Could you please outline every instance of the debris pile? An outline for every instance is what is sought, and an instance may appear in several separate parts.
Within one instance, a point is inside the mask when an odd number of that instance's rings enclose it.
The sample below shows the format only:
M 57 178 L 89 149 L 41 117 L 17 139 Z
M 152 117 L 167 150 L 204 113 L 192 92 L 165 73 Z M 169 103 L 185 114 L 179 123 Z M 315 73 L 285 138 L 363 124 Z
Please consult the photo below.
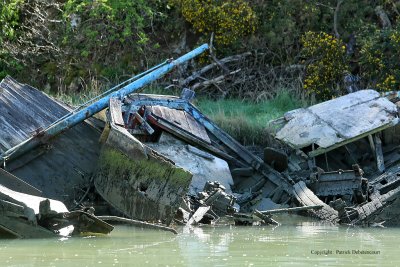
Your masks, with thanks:
M 180 97 L 156 95 L 134 94 L 135 90 L 147 84 L 179 64 L 204 51 L 207 47 L 203 46 L 172 62 L 166 62 L 121 84 L 80 108 L 74 110 L 27 85 L 22 85 L 8 76 L 0 84 L 0 154 L 0 207 L 3 214 L 0 224 L 3 233 L 16 237 L 53 236 L 68 228 L 67 235 L 89 232 L 108 233 L 113 227 L 102 220 L 123 222 L 138 226 L 177 232 L 168 226 L 175 223 L 184 225 L 230 223 L 241 225 L 278 224 L 272 217 L 275 213 L 294 212 L 335 223 L 360 224 L 399 225 L 400 212 L 399 205 L 400 177 L 398 169 L 400 161 L 399 117 L 396 98 L 389 99 L 372 90 L 363 90 L 307 108 L 297 109 L 270 123 L 275 130 L 273 146 L 265 148 L 263 157 L 259 157 L 233 139 L 192 104 L 194 91 L 185 88 Z M 107 107 L 106 120 L 100 121 L 90 116 Z
M 0 226 L 1 232 L 7 236 L 21 238 L 27 238 L 50 237 L 58 235 L 64 236 L 75 235 L 79 235 L 87 233 L 96 234 L 109 234 L 113 229 L 113 227 L 90 213 L 78 210 L 69 212 L 62 202 L 50 199 L 43 198 L 14 191 L 0 185 Z
M 362 90 L 357 92 L 309 107 L 288 112 L 283 117 L 270 123 L 275 129 L 274 137 L 276 138 L 280 153 L 286 155 L 280 160 L 280 166 L 287 166 L 287 172 L 294 179 L 305 182 L 306 186 L 320 199 L 338 212 L 337 222 L 352 224 L 370 224 L 399 225 L 399 217 L 398 204 L 400 179 L 397 175 L 399 163 L 399 123 L 398 98 L 387 98 L 372 90 Z

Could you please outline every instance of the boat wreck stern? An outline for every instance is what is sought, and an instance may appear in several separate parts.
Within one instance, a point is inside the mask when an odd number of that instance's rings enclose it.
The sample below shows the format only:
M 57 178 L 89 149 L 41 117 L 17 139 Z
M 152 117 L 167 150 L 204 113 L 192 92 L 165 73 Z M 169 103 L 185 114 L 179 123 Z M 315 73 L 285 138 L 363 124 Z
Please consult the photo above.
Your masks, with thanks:
M 170 224 L 177 210 L 181 204 L 182 198 L 188 190 L 192 178 L 192 174 L 177 166 L 171 161 L 140 142 L 134 137 L 124 128 L 115 124 L 111 121 L 103 134 L 104 141 L 94 181 L 96 188 L 100 195 L 119 211 L 132 218 L 148 221 L 156 221 L 161 220 L 168 225 Z

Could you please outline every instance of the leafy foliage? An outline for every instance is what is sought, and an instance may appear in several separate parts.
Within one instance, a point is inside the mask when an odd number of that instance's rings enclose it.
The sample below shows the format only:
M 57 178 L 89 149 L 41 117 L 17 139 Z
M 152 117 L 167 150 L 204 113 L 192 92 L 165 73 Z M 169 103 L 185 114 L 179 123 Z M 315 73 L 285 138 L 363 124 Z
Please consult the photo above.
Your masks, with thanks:
M 343 93 L 343 87 L 339 85 L 344 75 L 348 70 L 348 64 L 346 56 L 346 48 L 342 41 L 329 34 L 322 32 L 318 33 L 312 32 L 307 32 L 301 38 L 303 46 L 302 53 L 304 57 L 309 59 L 306 69 L 306 76 L 304 82 L 304 89 L 309 93 L 314 93 L 317 97 L 317 98 L 326 100 Z
M 151 21 L 152 11 L 145 0 L 140 0 L 133 1 L 129 0 L 95 0 L 68 0 L 64 7 L 65 11 L 64 16 L 69 22 L 69 32 L 74 38 L 85 38 L 85 48 L 91 53 L 95 50 L 99 50 L 115 44 L 135 44 L 139 45 L 146 44 L 148 40 L 144 29 L 147 24 L 146 21 Z M 79 30 L 79 35 L 75 33 Z
M 361 37 L 360 54 L 359 61 L 360 59 L 361 72 L 363 75 L 364 80 L 368 81 L 367 86 L 369 87 L 376 88 L 383 92 L 386 91 L 400 90 L 400 68 L 398 63 L 400 56 L 400 25 L 398 25 L 394 28 L 390 29 L 382 29 L 375 27 L 368 27 L 363 31 Z
M 255 12 L 253 11 L 248 2 L 241 0 L 224 1 L 220 0 L 213 1 L 209 0 L 184 0 L 180 1 L 170 1 L 176 3 L 181 8 L 182 14 L 187 21 L 191 23 L 197 32 L 207 34 L 214 32 L 217 43 L 225 45 L 231 44 L 247 35 L 255 32 L 257 20 Z
M 400 57 L 400 2 L 392 0 L 358 0 L 350 1 L 328 0 L 265 0 L 234 0 L 230 1 L 216 0 L 119 0 L 2 0 L 0 6 L 0 78 L 7 74 L 12 74 L 19 80 L 32 83 L 40 88 L 46 87 L 69 93 L 77 93 L 93 84 L 106 87 L 169 57 L 195 47 L 198 43 L 209 39 L 210 33 L 214 32 L 218 57 L 252 51 L 263 59 L 241 65 L 253 69 L 251 79 L 237 75 L 249 84 L 239 88 L 253 100 L 261 95 L 272 98 L 271 87 L 280 87 L 278 83 L 271 83 L 270 77 L 276 74 L 270 70 L 296 70 L 292 76 L 297 75 L 292 79 L 286 79 L 283 87 L 314 94 L 320 99 L 328 99 L 344 93 L 342 82 L 344 74 L 349 73 L 361 77 L 361 88 L 370 87 L 383 91 L 400 90 L 400 68 L 397 61 Z M 391 27 L 382 28 L 381 18 L 377 12 L 378 6 L 389 19 Z M 224 96 L 235 96 L 235 89 L 215 88 L 225 90 Z M 282 77 L 276 75 L 275 80 L 280 81 Z
M 3 3 L 0 7 L 1 7 L 0 12 L 0 26 L 1 30 L 0 41 L 2 41 L 5 39 L 11 39 L 15 38 L 16 32 L 19 25 L 19 23 L 20 9 L 23 2 L 23 0 L 8 0 L 3 2 Z
M 4 44 L 9 40 L 15 39 L 18 32 L 18 27 L 20 22 L 19 18 L 20 14 L 20 10 L 23 0 L 8 0 L 3 2 L 0 6 L 0 30 L 1 28 L 0 37 L 0 42 Z M 9 72 L 14 71 L 16 72 L 20 70 L 22 66 L 15 60 L 12 57 L 8 50 L 4 46 L 0 46 L 0 79 L 4 78 Z

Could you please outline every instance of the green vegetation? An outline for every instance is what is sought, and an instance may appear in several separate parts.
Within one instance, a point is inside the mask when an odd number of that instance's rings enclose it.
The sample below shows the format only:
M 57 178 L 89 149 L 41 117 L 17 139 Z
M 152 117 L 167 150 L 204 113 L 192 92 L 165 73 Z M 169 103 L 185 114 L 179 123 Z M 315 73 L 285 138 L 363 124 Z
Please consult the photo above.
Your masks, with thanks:
M 287 110 L 302 105 L 301 99 L 322 101 L 348 93 L 345 77 L 357 77 L 351 82 L 359 88 L 373 88 L 382 92 L 400 89 L 400 66 L 398 62 L 400 55 L 400 2 L 392 0 L 356 0 L 352 1 L 334 0 L 274 0 L 260 1 L 238 0 L 229 1 L 193 0 L 137 0 L 133 1 L 125 0 L 5 0 L 0 3 L 0 78 L 10 75 L 22 82 L 28 83 L 75 104 L 93 96 L 128 78 L 134 73 L 139 73 L 168 58 L 176 57 L 209 40 L 214 32 L 214 55 L 219 59 L 248 52 L 252 55 L 226 64 L 225 68 L 217 67 L 188 84 L 179 83 L 197 70 L 212 62 L 210 55 L 205 55 L 154 84 L 152 88 L 162 88 L 169 85 L 174 79 L 177 92 L 183 87 L 195 88 L 197 95 L 223 101 L 218 104 L 210 100 L 201 99 L 197 102 L 210 116 L 236 137 L 248 144 L 264 141 L 261 137 L 249 137 L 248 132 L 260 133 L 259 125 L 263 125 L 268 116 L 275 117 Z M 280 101 L 293 104 L 286 106 L 279 105 Z M 280 88 L 287 88 L 288 93 L 282 93 Z M 265 115 L 255 115 L 258 111 Z
M 261 145 L 266 145 L 268 141 L 267 139 L 268 131 L 267 125 L 269 121 L 280 117 L 286 112 L 290 110 L 305 106 L 307 103 L 294 98 L 286 91 L 280 91 L 277 96 L 273 99 L 258 103 L 247 102 L 236 99 L 228 99 L 216 101 L 205 99 L 200 99 L 195 103 L 204 114 L 206 115 L 225 131 L 244 145 L 252 145 L 256 144 Z
M 247 1 L 241 0 L 233 0 L 229 1 L 219 0 L 215 1 L 193 0 L 170 0 L 170 2 L 178 7 L 181 11 L 184 18 L 193 25 L 194 28 L 197 32 L 205 34 L 215 33 L 216 43 L 224 45 L 228 45 L 238 41 L 245 36 L 255 32 L 256 28 L 256 23 L 257 17 Z
M 315 94 L 317 98 L 324 100 L 328 100 L 337 95 L 342 95 L 346 90 L 340 82 L 341 80 L 348 71 L 348 64 L 346 54 L 346 48 L 343 42 L 337 39 L 332 35 L 325 33 L 306 32 L 302 37 L 302 41 L 303 47 L 302 52 L 304 57 L 316 59 L 308 64 L 306 69 L 307 77 L 305 78 L 303 87 L 306 91 L 306 92 Z
M 236 0 L 232 1 L 188 0 L 134 0 L 95 0 L 51 0 L 47 1 L 31 0 L 5 0 L 0 3 L 0 78 L 8 74 L 20 80 L 55 93 L 77 93 L 92 89 L 87 86 L 95 79 L 102 90 L 125 79 L 132 73 L 138 73 L 165 59 L 193 48 L 201 43 L 209 40 L 211 33 L 215 34 L 216 53 L 219 58 L 254 50 L 257 55 L 263 54 L 262 59 L 252 56 L 245 68 L 253 68 L 251 74 L 257 82 L 270 79 L 271 71 L 259 71 L 271 68 L 277 72 L 271 75 L 284 82 L 273 86 L 289 88 L 297 87 L 297 91 L 325 100 L 346 93 L 343 81 L 344 75 L 351 74 L 359 76 L 359 88 L 375 88 L 381 91 L 398 90 L 400 85 L 400 68 L 397 62 L 400 55 L 400 26 L 398 22 L 400 2 L 391 0 L 379 0 L 375 1 L 359 0 L 354 1 L 328 0 L 323 2 L 315 0 L 261 1 Z M 221 97 L 242 97 L 259 101 L 259 96 L 273 97 L 277 94 L 265 85 L 253 92 L 254 84 L 243 79 L 243 83 L 227 91 L 218 87 Z M 287 67 L 294 66 L 304 66 L 296 79 L 289 79 L 293 86 L 287 85 Z M 195 67 L 210 63 L 204 55 Z M 208 86 L 207 90 L 215 94 L 216 86 Z M 244 66 L 233 66 L 233 70 Z
M 133 160 L 118 150 L 107 146 L 107 147 L 103 149 L 99 160 L 99 172 L 107 175 L 112 174 L 112 177 L 120 177 L 129 181 L 135 181 L 135 183 L 142 182 L 149 184 L 159 182 L 160 180 L 164 183 L 166 178 L 170 186 L 176 186 L 176 188 L 187 187 L 191 180 L 191 176 L 190 172 L 176 166 L 165 160 L 156 159 L 153 157 L 146 158 L 144 154 L 142 159 L 135 158 L 135 160 Z M 141 150 L 137 153 L 143 153 Z

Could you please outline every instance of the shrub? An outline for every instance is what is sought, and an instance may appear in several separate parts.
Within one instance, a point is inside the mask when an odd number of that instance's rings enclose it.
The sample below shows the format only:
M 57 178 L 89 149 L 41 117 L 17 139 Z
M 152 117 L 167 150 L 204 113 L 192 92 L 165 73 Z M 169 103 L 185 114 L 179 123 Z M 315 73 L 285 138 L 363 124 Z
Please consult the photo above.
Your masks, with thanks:
M 382 92 L 399 90 L 400 80 L 400 68 L 398 64 L 400 56 L 400 27 L 398 26 L 392 29 L 381 29 L 369 26 L 371 27 L 365 29 L 363 33 L 359 37 L 361 46 L 359 59 L 360 71 L 363 79 L 367 81 L 366 87 L 370 87 L 375 88 Z
M 322 32 L 318 33 L 314 32 L 306 32 L 302 37 L 301 41 L 303 45 L 302 54 L 307 61 L 306 70 L 306 75 L 303 87 L 308 93 L 314 94 L 319 99 L 326 100 L 344 93 L 344 88 L 340 85 L 342 81 L 344 74 L 348 71 L 348 67 L 346 55 L 346 48 L 342 41 L 329 34 Z
M 0 6 L 0 30 L 1 28 L 0 37 L 0 43 L 5 44 L 12 40 L 16 39 L 18 34 L 18 30 L 20 19 L 20 9 L 22 5 L 23 1 L 21 0 L 9 0 L 3 2 Z M 8 74 L 13 71 L 17 71 L 21 69 L 22 65 L 13 58 L 11 52 L 7 49 L 7 45 L 0 47 L 0 79 L 4 78 Z
M 183 0 L 181 1 L 175 0 L 170 1 L 180 7 L 183 17 L 192 24 L 195 30 L 200 33 L 208 34 L 214 31 L 216 43 L 228 45 L 249 34 L 255 33 L 257 19 L 255 13 L 247 2 L 243 0 L 235 0 L 229 1 L 217 0 L 213 1 L 209 0 Z
M 148 24 L 144 22 L 152 16 L 152 11 L 147 4 L 147 1 L 141 0 L 132 1 L 130 0 L 73 0 L 68 0 L 65 5 L 65 9 L 64 16 L 69 23 L 69 37 L 83 39 L 85 43 L 85 47 L 83 51 L 82 56 L 86 57 L 93 53 L 96 48 L 105 48 L 110 45 L 118 43 L 123 43 L 139 45 L 146 44 L 148 40 L 143 28 Z M 79 28 L 80 32 L 74 32 L 74 27 Z

